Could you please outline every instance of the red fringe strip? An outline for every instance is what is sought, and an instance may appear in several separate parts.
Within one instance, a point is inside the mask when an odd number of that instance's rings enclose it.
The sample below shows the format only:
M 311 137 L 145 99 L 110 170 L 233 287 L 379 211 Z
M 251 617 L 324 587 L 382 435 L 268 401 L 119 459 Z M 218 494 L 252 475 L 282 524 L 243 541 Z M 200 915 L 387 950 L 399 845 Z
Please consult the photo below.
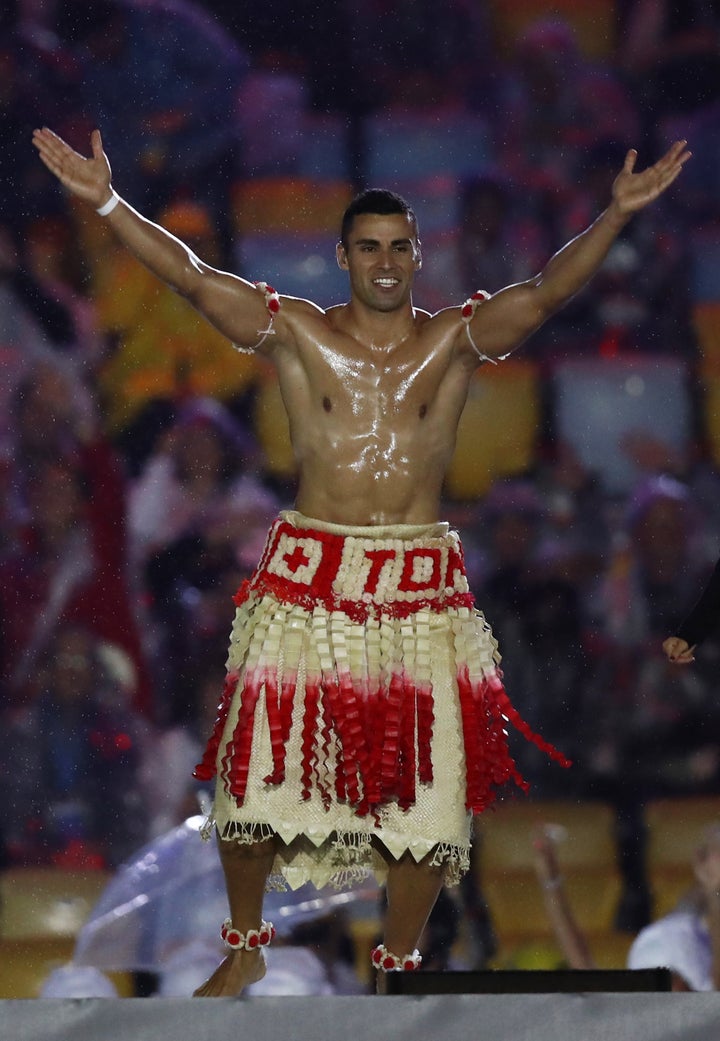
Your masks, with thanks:
M 529 741 L 550 758 L 564 768 L 569 768 L 573 763 L 553 745 L 534 732 L 513 706 L 503 686 L 499 683 L 499 690 L 493 689 L 493 695 L 497 700 L 501 711 L 519 732 Z
M 231 739 L 227 744 L 222 761 L 222 777 L 226 782 L 228 791 L 240 805 L 243 802 L 247 785 L 254 723 L 255 709 L 264 677 L 255 669 L 247 678 L 242 694 L 240 710 L 236 727 Z
M 366 745 L 360 703 L 355 695 L 351 675 L 346 670 L 339 673 L 337 682 L 329 676 L 326 679 L 326 692 L 330 695 L 329 706 L 332 718 L 332 726 L 340 742 L 339 756 L 343 764 L 346 797 L 362 816 L 368 812 L 367 796 L 363 789 L 363 779 L 369 775 L 369 758 Z
M 416 716 L 416 705 L 415 688 L 407 674 L 403 672 L 403 688 L 402 707 L 403 713 L 400 726 L 399 765 L 399 775 L 397 783 L 397 791 L 398 803 L 401 809 L 406 810 L 414 804 L 416 795 L 416 774 L 417 770 L 415 752 Z
M 320 762 L 322 765 L 324 778 L 328 778 L 330 771 L 330 751 L 333 735 L 333 729 L 330 702 L 323 697 L 322 702 L 322 730 L 321 734 L 322 746 L 322 756 L 320 760 L 316 759 L 316 769 L 320 771 Z M 336 750 L 335 759 L 335 777 L 334 782 L 336 798 L 340 801 L 345 801 L 347 792 L 344 762 L 342 756 Z M 319 785 L 324 805 L 328 810 L 331 804 L 330 787 L 321 779 Z
M 466 807 L 478 813 L 493 799 L 489 798 L 485 805 L 480 805 L 486 796 L 487 784 L 484 776 L 486 764 L 481 753 L 481 744 L 480 719 L 473 687 L 470 681 L 468 669 L 466 665 L 457 672 L 457 680 L 463 729 L 466 764 Z
M 364 713 L 366 720 L 366 729 L 368 752 L 368 776 L 365 790 L 369 805 L 376 806 L 382 803 L 381 774 L 381 760 L 384 740 L 386 701 L 384 690 L 379 686 L 367 692 L 364 701 Z
M 193 775 L 196 779 L 203 781 L 210 781 L 216 775 L 216 766 L 217 754 L 222 735 L 227 719 L 231 702 L 239 681 L 239 675 L 234 670 L 226 675 L 224 686 L 218 707 L 218 714 L 215 722 L 201 762 L 194 768 Z
M 315 737 L 317 726 L 320 691 L 319 679 L 311 679 L 308 675 L 306 679 L 302 742 L 302 800 L 309 800 L 311 796 L 313 771 L 315 767 L 314 757 Z M 319 777 L 318 786 L 324 805 L 328 796 L 323 791 Z M 323 751 L 327 752 L 327 747 L 325 743 Z
M 432 687 L 428 684 L 416 687 L 405 671 L 392 673 L 387 687 L 363 691 L 347 672 L 306 677 L 302 737 L 302 798 L 308 800 L 315 789 L 328 810 L 332 801 L 327 781 L 334 736 L 334 789 L 337 800 L 349 802 L 361 817 L 395 800 L 404 811 L 416 802 L 416 783 L 432 783 L 433 769 L 431 750 L 434 716 Z M 466 765 L 466 808 L 480 814 L 494 801 L 496 789 L 511 781 L 526 792 L 528 788 L 509 752 L 505 726 L 508 721 L 530 742 L 564 768 L 571 765 L 569 759 L 532 730 L 513 707 L 498 674 L 488 676 L 473 684 L 466 665 L 457 672 Z M 247 785 L 255 711 L 261 687 L 265 689 L 274 770 L 264 780 L 273 785 L 284 780 L 286 748 L 290 731 L 297 676 L 284 677 L 279 697 L 277 681 L 268 670 L 257 670 L 246 676 L 238 722 L 221 760 L 221 776 L 239 805 L 243 802 Z M 235 674 L 227 678 L 215 727 L 201 764 L 195 769 L 195 776 L 206 781 L 214 774 L 216 757 L 229 708 L 238 680 Z
M 393 672 L 390 677 L 385 702 L 385 716 L 380 759 L 380 778 L 381 798 L 383 802 L 388 801 L 397 794 L 398 772 L 398 764 L 400 745 L 400 731 L 402 716 L 403 682 L 401 674 Z
M 273 771 L 264 778 L 266 784 L 280 784 L 285 776 L 285 742 L 283 738 L 283 732 L 277 680 L 275 675 L 267 674 L 265 681 L 265 694 L 273 764 Z

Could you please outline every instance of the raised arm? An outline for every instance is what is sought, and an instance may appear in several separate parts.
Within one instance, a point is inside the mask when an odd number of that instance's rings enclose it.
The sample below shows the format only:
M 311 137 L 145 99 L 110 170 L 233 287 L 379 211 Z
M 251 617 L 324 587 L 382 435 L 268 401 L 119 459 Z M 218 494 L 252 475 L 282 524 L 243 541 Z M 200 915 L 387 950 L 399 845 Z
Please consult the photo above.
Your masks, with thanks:
M 677 141 L 655 165 L 639 173 L 634 172 L 638 153 L 633 149 L 628 152 L 622 169 L 614 182 L 610 204 L 594 223 L 553 256 L 542 272 L 530 280 L 503 289 L 477 309 L 468 329 L 479 352 L 491 358 L 503 356 L 517 347 L 587 284 L 600 267 L 617 237 L 633 215 L 653 201 L 674 182 L 691 153 L 686 150 L 686 141 Z
M 204 263 L 180 240 L 142 215 L 118 196 L 111 184 L 111 167 L 103 148 L 100 132 L 96 129 L 91 136 L 92 156 L 83 157 L 49 129 L 34 130 L 33 142 L 44 164 L 72 194 L 102 214 L 121 243 L 156 276 L 184 297 L 233 343 L 245 348 L 255 347 L 270 321 L 264 296 L 249 282 L 235 275 L 217 270 Z M 281 318 L 274 327 L 276 335 L 267 341 L 269 347 L 276 347 L 285 327 Z
M 554 825 L 546 825 L 537 826 L 532 836 L 536 876 L 541 890 L 547 916 L 556 940 L 570 968 L 584 970 L 596 967 L 585 937 L 576 921 L 564 887 L 564 883 L 559 864 Z

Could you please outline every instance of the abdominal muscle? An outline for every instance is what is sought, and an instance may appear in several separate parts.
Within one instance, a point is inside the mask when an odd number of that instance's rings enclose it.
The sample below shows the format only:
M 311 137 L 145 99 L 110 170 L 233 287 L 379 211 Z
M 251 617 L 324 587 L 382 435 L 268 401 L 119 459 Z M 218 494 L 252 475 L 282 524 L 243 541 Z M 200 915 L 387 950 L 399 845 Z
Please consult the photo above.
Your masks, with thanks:
M 407 438 L 407 449 L 412 444 L 412 454 L 390 437 L 383 445 L 374 438 L 365 440 L 351 438 L 330 444 L 318 445 L 319 452 L 309 451 L 299 457 L 300 471 L 297 501 L 297 509 L 307 516 L 334 523 L 354 525 L 423 524 L 437 522 L 442 481 L 446 463 L 438 458 L 437 443 L 432 447 L 421 437 Z

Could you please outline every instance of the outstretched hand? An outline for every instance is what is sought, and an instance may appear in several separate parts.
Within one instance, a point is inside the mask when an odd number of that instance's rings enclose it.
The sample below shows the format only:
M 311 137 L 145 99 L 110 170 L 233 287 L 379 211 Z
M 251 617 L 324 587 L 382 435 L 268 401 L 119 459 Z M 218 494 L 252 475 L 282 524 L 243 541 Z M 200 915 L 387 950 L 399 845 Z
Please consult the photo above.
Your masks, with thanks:
M 674 143 L 665 155 L 653 165 L 640 172 L 634 172 L 637 159 L 637 151 L 633 148 L 627 153 L 623 169 L 614 181 L 612 192 L 613 201 L 622 215 L 628 217 L 653 201 L 669 187 L 679 175 L 684 164 L 691 156 L 691 152 L 687 151 L 685 139 Z
M 63 140 L 46 127 L 33 132 L 33 143 L 45 165 L 72 194 L 97 208 L 101 207 L 111 196 L 111 171 L 109 162 L 103 150 L 100 132 L 95 129 L 91 135 L 92 157 L 86 158 L 75 151 Z
M 685 665 L 695 661 L 694 655 L 695 645 L 689 646 L 687 642 L 678 636 L 669 637 L 663 641 L 662 648 L 666 656 L 671 663 Z

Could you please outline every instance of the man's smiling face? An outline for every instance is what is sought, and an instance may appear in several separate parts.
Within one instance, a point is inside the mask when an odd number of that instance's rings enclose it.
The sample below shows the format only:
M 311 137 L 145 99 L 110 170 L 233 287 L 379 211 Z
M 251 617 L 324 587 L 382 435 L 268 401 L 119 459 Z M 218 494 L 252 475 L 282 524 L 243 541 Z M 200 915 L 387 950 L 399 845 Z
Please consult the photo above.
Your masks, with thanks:
M 337 257 L 340 267 L 349 271 L 351 292 L 354 298 L 374 310 L 391 311 L 403 306 L 410 298 L 415 274 L 421 264 L 420 246 L 413 221 L 403 214 L 378 215 L 374 214 L 359 214 L 354 220 L 347 237 L 347 244 L 338 243 Z

